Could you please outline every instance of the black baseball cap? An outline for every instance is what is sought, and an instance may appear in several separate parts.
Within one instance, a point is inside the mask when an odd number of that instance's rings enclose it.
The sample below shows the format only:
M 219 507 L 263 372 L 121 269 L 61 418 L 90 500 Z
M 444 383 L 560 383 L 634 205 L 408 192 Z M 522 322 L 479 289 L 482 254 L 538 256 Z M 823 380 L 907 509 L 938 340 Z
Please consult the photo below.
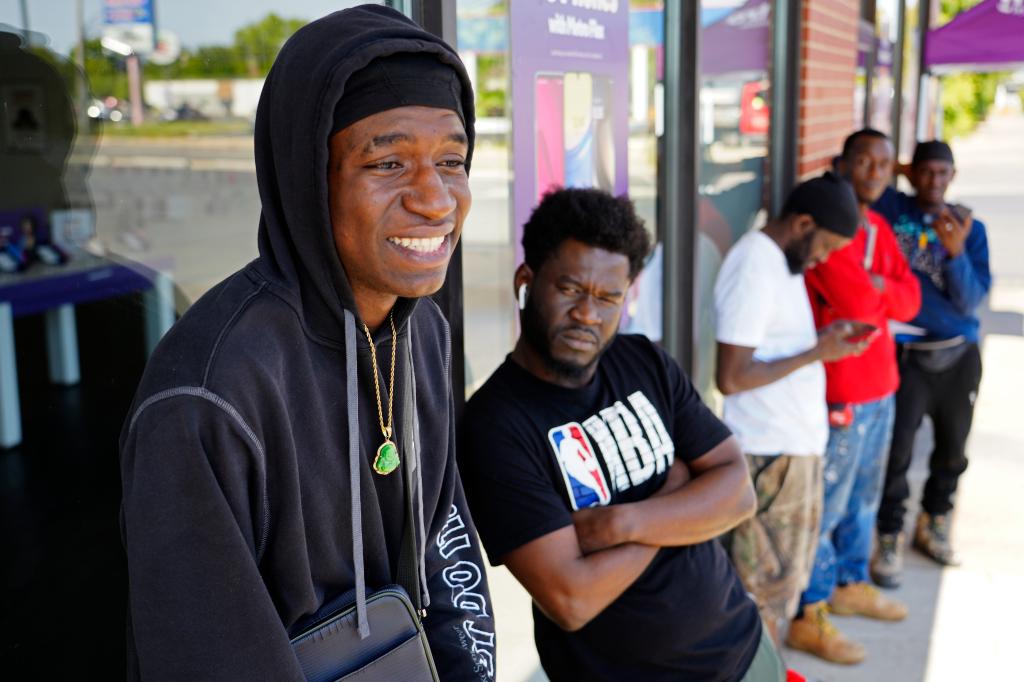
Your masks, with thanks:
M 954 157 L 951 148 L 947 143 L 937 140 L 919 142 L 916 146 L 912 159 L 912 166 L 922 162 L 933 160 L 945 161 L 954 164 Z
M 803 214 L 810 215 L 818 227 L 851 239 L 856 233 L 861 221 L 859 206 L 851 185 L 834 173 L 827 172 L 821 176 L 805 181 L 792 190 L 785 203 L 782 212 L 783 217 L 794 214 Z

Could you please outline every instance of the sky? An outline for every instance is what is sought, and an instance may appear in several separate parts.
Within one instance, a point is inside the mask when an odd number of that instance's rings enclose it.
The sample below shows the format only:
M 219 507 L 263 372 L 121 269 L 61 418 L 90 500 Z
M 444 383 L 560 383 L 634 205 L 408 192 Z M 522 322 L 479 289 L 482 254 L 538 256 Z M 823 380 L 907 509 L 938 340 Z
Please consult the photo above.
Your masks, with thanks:
M 185 47 L 215 44 L 230 44 L 235 31 L 242 26 L 262 18 L 272 11 L 284 17 L 311 20 L 340 9 L 360 4 L 366 0 L 154 0 L 155 13 L 159 29 L 167 29 L 177 34 Z M 75 41 L 75 0 L 26 0 L 29 29 L 48 36 L 51 49 L 66 55 Z M 81 0 L 83 4 L 86 38 L 98 37 L 103 29 L 102 15 L 103 0 Z M 23 25 L 20 0 L 0 0 L 0 23 L 21 29 Z
M 230 44 L 237 29 L 244 25 L 259 20 L 272 11 L 284 17 L 311 20 L 340 9 L 360 4 L 367 0 L 153 0 L 158 28 L 169 30 L 177 34 L 183 46 L 193 48 L 201 45 Z M 62 54 L 68 54 L 75 41 L 74 17 L 76 0 L 25 0 L 28 12 L 28 22 L 30 30 L 46 35 L 50 48 Z M 86 38 L 98 37 L 102 33 L 103 0 L 79 0 L 83 3 Z M 0 0 L 0 23 L 20 29 L 23 25 L 20 0 Z M 741 5 L 747 0 L 701 0 L 705 12 L 721 12 Z

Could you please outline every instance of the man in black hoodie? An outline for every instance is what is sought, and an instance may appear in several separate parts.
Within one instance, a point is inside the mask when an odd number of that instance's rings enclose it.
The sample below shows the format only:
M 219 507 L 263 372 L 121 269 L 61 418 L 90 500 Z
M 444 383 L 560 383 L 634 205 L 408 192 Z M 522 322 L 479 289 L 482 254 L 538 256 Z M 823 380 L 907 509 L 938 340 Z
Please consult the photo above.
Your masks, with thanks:
M 449 328 L 435 304 L 420 298 L 440 288 L 470 203 L 467 175 L 473 147 L 473 96 L 465 70 L 454 50 L 395 11 L 366 5 L 333 14 L 301 28 L 284 46 L 265 83 L 258 110 L 255 135 L 257 175 L 262 203 L 258 259 L 208 292 L 174 326 L 152 356 L 121 437 L 122 529 L 130 573 L 128 677 L 149 680 L 303 680 L 289 641 L 297 625 L 334 597 L 352 590 L 363 604 L 366 593 L 399 581 L 428 611 L 424 623 L 439 674 L 443 680 L 486 680 L 494 677 L 494 623 L 482 564 L 454 460 Z M 404 536 L 416 549 L 418 576 L 398 570 Z

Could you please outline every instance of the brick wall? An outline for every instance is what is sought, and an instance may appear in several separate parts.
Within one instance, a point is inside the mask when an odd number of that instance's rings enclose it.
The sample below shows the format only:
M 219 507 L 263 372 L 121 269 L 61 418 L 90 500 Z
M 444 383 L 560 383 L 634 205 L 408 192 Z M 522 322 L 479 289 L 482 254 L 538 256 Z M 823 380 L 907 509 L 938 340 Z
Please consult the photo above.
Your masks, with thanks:
M 859 11 L 860 0 L 803 0 L 801 18 L 800 86 L 798 121 L 797 173 L 800 180 L 815 175 L 830 167 L 831 158 L 841 151 L 842 140 L 853 130 L 854 118 L 853 108 Z

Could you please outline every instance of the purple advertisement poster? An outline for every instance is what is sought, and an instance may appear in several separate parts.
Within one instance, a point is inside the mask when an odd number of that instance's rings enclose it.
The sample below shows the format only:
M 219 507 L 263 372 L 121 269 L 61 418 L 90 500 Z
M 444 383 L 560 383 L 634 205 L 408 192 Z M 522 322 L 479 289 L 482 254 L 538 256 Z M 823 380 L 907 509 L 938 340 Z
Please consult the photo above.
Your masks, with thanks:
M 514 177 L 513 218 L 516 229 L 517 263 L 522 259 L 521 245 L 522 227 L 543 194 L 552 187 L 598 187 L 619 195 L 628 192 L 629 8 L 628 0 L 518 0 L 509 3 L 512 98 L 512 152 Z

